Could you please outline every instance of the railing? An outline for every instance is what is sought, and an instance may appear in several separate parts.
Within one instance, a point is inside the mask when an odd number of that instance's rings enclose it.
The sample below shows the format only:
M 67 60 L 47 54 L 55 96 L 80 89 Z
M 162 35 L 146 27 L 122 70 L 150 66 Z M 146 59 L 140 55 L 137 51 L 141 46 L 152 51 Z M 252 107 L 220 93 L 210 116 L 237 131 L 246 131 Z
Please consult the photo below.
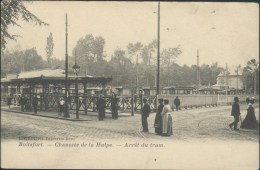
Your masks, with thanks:
M 177 95 L 180 100 L 181 104 L 181 108 L 205 107 L 211 106 L 224 105 L 229 105 L 233 103 L 234 98 L 236 95 L 200 95 L 202 94 L 194 95 L 185 95 L 177 94 L 179 95 L 160 94 L 157 98 L 169 99 L 169 102 L 172 108 L 175 108 L 174 104 L 174 100 Z M 156 96 L 135 96 L 118 96 L 119 100 L 118 106 L 119 112 L 125 112 L 125 113 L 134 111 L 141 110 L 142 98 L 146 98 L 152 110 L 156 110 Z M 54 110 L 59 111 L 59 101 L 61 97 L 64 97 L 64 94 L 56 94 L 52 93 L 42 94 L 36 94 L 39 98 L 38 107 L 40 110 Z M 84 111 L 86 113 L 92 111 L 96 111 L 96 103 L 98 99 L 98 95 L 80 95 L 78 100 L 79 104 L 79 111 L 82 112 Z M 76 97 L 74 94 L 70 94 L 68 101 L 68 105 L 70 110 L 76 110 Z M 111 112 L 111 101 L 112 99 L 109 95 L 105 97 L 106 103 L 106 112 Z M 12 104 L 19 105 L 19 101 L 22 94 L 15 94 L 12 96 Z M 244 102 L 246 99 L 246 95 L 238 95 L 240 99 L 240 102 Z M 256 101 L 259 101 L 259 95 L 255 96 Z M 31 94 L 31 101 L 33 96 L 35 94 Z M 28 98 L 30 98 L 29 94 L 26 94 Z
M 210 106 L 225 105 L 229 105 L 233 103 L 234 99 L 235 96 L 239 97 L 240 101 L 241 102 L 245 102 L 246 98 L 246 96 L 244 95 L 200 95 L 202 94 L 194 95 L 183 95 L 177 94 L 179 95 L 173 95 L 161 94 L 158 96 L 159 98 L 168 99 L 170 104 L 174 109 L 174 99 L 178 96 L 180 100 L 181 104 L 181 106 L 179 107 L 185 108 L 200 107 L 204 106 L 206 107 Z M 255 96 L 257 102 L 259 99 L 259 95 L 257 96 Z

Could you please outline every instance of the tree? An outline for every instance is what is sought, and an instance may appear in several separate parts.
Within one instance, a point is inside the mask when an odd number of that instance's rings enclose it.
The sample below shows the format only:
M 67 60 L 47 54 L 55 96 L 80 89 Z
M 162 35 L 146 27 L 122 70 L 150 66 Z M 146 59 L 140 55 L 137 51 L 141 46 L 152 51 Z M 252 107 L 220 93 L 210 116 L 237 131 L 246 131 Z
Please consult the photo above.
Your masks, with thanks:
M 252 59 L 248 61 L 246 66 L 243 70 L 243 72 L 242 74 L 244 78 L 244 82 L 246 87 L 246 92 L 253 93 L 254 90 L 254 92 L 255 96 L 258 90 L 259 93 L 259 63 L 254 59 Z
M 126 53 L 124 50 L 120 49 L 116 49 L 111 57 L 111 60 L 109 61 L 109 65 L 113 68 L 112 73 L 113 79 L 114 81 L 114 85 L 120 85 L 133 84 L 134 76 L 135 75 L 132 71 L 134 67 L 129 58 L 126 57 Z
M 8 32 L 8 28 L 11 26 L 16 26 L 21 27 L 18 23 L 17 21 L 21 19 L 22 20 L 26 22 L 32 22 L 36 24 L 37 25 L 48 25 L 48 24 L 44 22 L 37 17 L 29 11 L 28 11 L 24 5 L 25 1 L 15 0 L 5 0 L 1 1 L 1 50 L 4 49 L 5 49 L 7 42 L 8 39 L 15 40 L 18 35 L 13 35 Z
M 38 69 L 42 69 L 47 67 L 47 65 L 46 61 L 43 60 L 41 56 L 39 56 L 35 48 L 30 48 L 32 49 L 27 49 L 23 51 L 18 51 L 11 52 L 7 51 L 4 56 L 1 56 L 1 77 L 5 76 L 7 74 L 14 73 L 18 73 L 22 71 L 28 71 Z
M 52 33 L 50 33 L 50 34 L 47 38 L 47 44 L 45 49 L 47 58 L 47 63 L 48 61 L 49 66 L 52 66 L 52 58 L 51 58 L 53 54 L 53 50 L 54 46 Z
M 141 53 L 141 51 L 143 47 L 143 45 L 139 42 L 135 42 L 137 43 L 132 44 L 134 43 L 129 43 L 127 46 L 127 48 L 130 60 L 134 59 L 133 58 L 133 56 L 135 56 Z
M 167 83 L 168 82 L 167 84 L 169 87 L 170 83 L 170 69 L 171 61 L 173 61 L 183 52 L 180 50 L 180 46 L 177 46 L 179 47 L 165 49 L 162 51 L 161 56 L 163 62 L 161 63 L 165 66 L 166 64 L 167 68 L 168 79 Z
M 100 36 L 96 37 L 95 37 L 91 34 L 87 34 L 84 38 L 80 38 L 77 42 L 77 43 L 73 50 L 73 57 L 74 59 L 77 54 L 77 61 L 81 68 L 81 70 L 84 70 L 89 73 L 87 74 L 95 75 L 99 75 L 105 73 L 104 67 L 100 68 L 100 66 L 105 64 L 106 63 L 104 60 L 104 51 L 105 42 L 104 38 Z M 75 60 L 73 59 L 72 59 L 73 61 Z

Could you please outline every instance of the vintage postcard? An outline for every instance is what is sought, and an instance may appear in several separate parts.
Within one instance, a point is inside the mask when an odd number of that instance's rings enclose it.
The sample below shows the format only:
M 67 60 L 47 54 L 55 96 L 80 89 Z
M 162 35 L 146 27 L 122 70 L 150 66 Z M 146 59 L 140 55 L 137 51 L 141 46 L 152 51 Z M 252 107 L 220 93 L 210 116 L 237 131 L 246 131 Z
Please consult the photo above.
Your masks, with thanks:
M 30 169 L 179 169 L 234 169 L 238 170 L 259 169 L 259 4 L 252 2 L 221 2 L 127 1 L 37 1 L 3 0 L 1 4 L 1 168 Z

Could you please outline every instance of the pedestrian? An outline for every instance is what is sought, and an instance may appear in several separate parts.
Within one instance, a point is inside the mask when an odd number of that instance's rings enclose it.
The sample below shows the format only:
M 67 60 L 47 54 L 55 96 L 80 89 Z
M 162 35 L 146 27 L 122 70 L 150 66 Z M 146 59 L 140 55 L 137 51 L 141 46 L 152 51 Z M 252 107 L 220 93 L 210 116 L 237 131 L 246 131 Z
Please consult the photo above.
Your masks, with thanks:
M 249 104 L 250 100 L 249 95 L 248 97 L 247 95 L 246 100 L 247 106 Z
M 34 114 L 37 114 L 38 100 L 37 95 L 34 95 L 32 103 L 33 105 L 34 110 Z
M 12 99 L 10 95 L 8 95 L 7 98 L 7 104 L 10 110 L 11 101 Z
M 158 106 L 156 115 L 154 123 L 155 133 L 159 134 L 160 136 L 162 132 L 162 118 L 161 114 L 164 106 L 163 103 L 163 99 L 159 99 L 158 102 L 159 102 L 159 106 Z
M 255 101 L 255 98 L 253 97 L 251 97 L 249 103 L 251 103 L 253 105 Z
M 21 106 L 21 111 L 24 112 L 25 104 L 26 100 L 25 102 L 25 97 L 23 93 L 20 98 L 19 102 Z
M 169 106 L 169 101 L 170 100 L 166 99 L 164 101 L 164 106 L 161 114 L 162 116 L 162 135 L 165 136 L 169 136 L 173 134 L 172 127 L 172 118 L 170 114 L 168 113 L 172 111 L 170 105 Z
M 98 118 L 101 122 L 104 118 L 105 116 L 105 110 L 106 102 L 104 98 L 103 99 L 103 95 L 100 95 L 96 103 L 98 111 Z
M 255 112 L 255 110 L 252 104 L 250 103 L 247 105 L 249 106 L 247 110 L 247 114 L 244 120 L 241 124 L 241 128 L 250 129 L 258 129 L 259 125 L 256 119 Z
M 233 121 L 230 125 L 229 123 L 229 127 L 232 129 L 234 126 L 234 130 L 239 130 L 237 127 L 237 125 L 239 121 L 239 117 L 241 113 L 240 112 L 240 107 L 238 101 L 239 103 L 239 99 L 238 97 L 234 97 L 234 102 L 232 106 L 231 115 L 232 116 L 234 117 L 234 123 Z
M 178 111 L 180 106 L 180 100 L 177 95 L 175 99 L 174 98 L 174 102 L 176 109 L 176 111 Z
M 61 97 L 59 103 L 59 116 L 65 115 L 64 114 L 64 106 L 65 102 L 63 98 L 64 97 Z
M 143 100 L 144 104 L 142 110 L 141 117 L 142 115 L 142 122 L 143 132 L 148 132 L 148 125 L 147 118 L 148 118 L 151 111 L 150 106 L 147 102 L 147 100 L 145 97 Z
M 25 111 L 31 111 L 30 103 L 29 100 L 28 96 L 25 96 Z
M 118 119 L 118 103 L 119 99 L 118 99 L 116 94 L 112 94 L 111 103 L 112 117 L 114 119 Z

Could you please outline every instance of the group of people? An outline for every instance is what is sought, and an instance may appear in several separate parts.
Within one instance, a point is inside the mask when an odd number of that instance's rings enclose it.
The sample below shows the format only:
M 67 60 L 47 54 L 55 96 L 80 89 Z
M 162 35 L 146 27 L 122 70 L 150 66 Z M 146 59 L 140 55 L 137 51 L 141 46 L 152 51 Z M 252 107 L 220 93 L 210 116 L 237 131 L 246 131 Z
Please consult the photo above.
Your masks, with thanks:
M 106 117 L 105 113 L 106 105 L 106 101 L 103 95 L 101 94 L 97 100 L 96 104 L 96 108 L 98 112 L 98 120 L 102 121 Z M 119 99 L 116 94 L 112 94 L 111 103 L 111 109 L 112 115 L 112 119 L 118 119 L 118 107 L 119 107 L 118 105 Z
M 160 135 L 167 136 L 169 136 L 173 134 L 172 127 L 172 116 L 168 113 L 172 111 L 170 105 L 169 106 L 169 101 L 168 99 L 162 100 L 164 99 L 158 99 L 159 103 L 156 115 L 154 124 L 155 132 Z M 151 113 L 150 105 L 147 103 L 147 99 L 145 97 L 143 100 L 144 104 L 142 110 L 142 116 L 141 114 L 142 122 L 143 132 L 148 132 L 148 125 L 147 118 L 148 118 L 150 113 Z
M 242 121 L 241 115 L 239 102 L 239 98 L 237 97 L 235 97 L 234 100 L 234 102 L 232 106 L 231 115 L 232 116 L 234 117 L 234 121 L 231 123 L 229 125 L 230 128 L 235 130 L 237 131 L 239 130 L 237 126 L 240 118 L 241 122 L 241 124 L 240 128 L 251 129 L 255 129 L 259 128 L 259 125 L 256 119 L 255 113 L 255 109 L 254 109 L 253 105 L 255 101 L 255 100 L 252 96 L 252 98 L 247 97 L 246 100 L 246 102 L 248 106 L 247 110 L 247 114 L 244 120 Z
M 21 110 L 22 112 L 26 111 L 30 111 L 32 110 L 32 106 L 33 108 L 34 114 L 37 114 L 38 106 L 38 99 L 37 95 L 34 95 L 32 99 L 32 103 L 30 103 L 30 98 L 27 96 L 23 94 L 22 94 L 20 98 L 19 103 L 21 106 Z

